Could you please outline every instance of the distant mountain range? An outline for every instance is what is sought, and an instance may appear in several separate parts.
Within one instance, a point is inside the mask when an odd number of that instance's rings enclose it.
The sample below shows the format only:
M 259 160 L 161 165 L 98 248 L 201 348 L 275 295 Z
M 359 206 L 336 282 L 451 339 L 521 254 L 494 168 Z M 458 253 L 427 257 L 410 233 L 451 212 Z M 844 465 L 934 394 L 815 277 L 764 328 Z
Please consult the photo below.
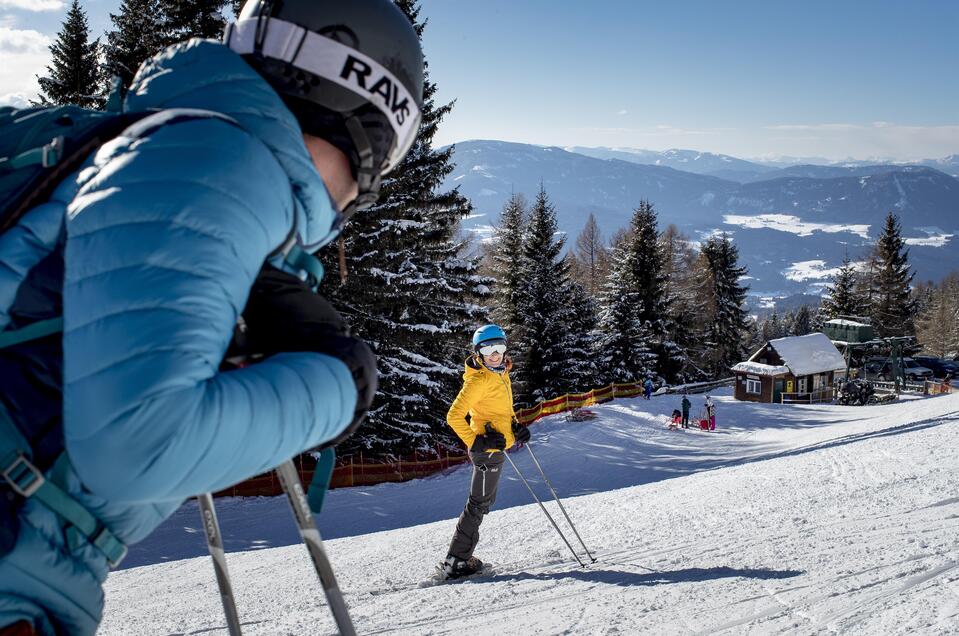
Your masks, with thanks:
M 826 170 L 835 170 L 896 166 L 924 166 L 933 168 L 959 178 L 959 155 L 952 155 L 939 159 L 931 159 L 910 163 L 849 160 L 835 162 L 822 158 L 781 158 L 774 161 L 746 160 L 727 155 L 681 149 L 658 151 L 635 149 L 615 149 L 600 147 L 595 148 L 574 146 L 563 148 L 568 151 L 600 159 L 617 159 L 643 165 L 655 165 L 742 182 L 762 180 L 775 177 L 777 171 L 783 172 L 778 176 L 796 176 L 793 171 L 798 167 L 821 168 L 824 172 L 814 176 L 823 177 L 827 175 Z M 835 176 L 843 176 L 838 171 Z
M 531 201 L 542 183 L 556 208 L 560 228 L 574 240 L 590 212 L 594 214 L 606 238 L 626 224 L 634 207 L 644 198 L 654 203 L 662 227 L 672 222 L 695 241 L 716 232 L 729 232 L 739 247 L 742 260 L 750 269 L 748 282 L 755 297 L 786 296 L 798 293 L 818 293 L 846 252 L 854 261 L 864 256 L 865 246 L 873 241 L 887 212 L 899 214 L 910 249 L 910 259 L 921 280 L 936 279 L 959 266 L 959 180 L 949 172 L 959 173 L 959 155 L 915 165 L 882 164 L 804 165 L 774 167 L 728 156 L 684 150 L 659 152 L 601 148 L 560 148 L 496 141 L 469 141 L 456 144 L 454 154 L 455 170 L 446 178 L 446 187 L 456 186 L 473 201 L 475 212 L 463 226 L 485 238 L 512 192 L 524 193 Z

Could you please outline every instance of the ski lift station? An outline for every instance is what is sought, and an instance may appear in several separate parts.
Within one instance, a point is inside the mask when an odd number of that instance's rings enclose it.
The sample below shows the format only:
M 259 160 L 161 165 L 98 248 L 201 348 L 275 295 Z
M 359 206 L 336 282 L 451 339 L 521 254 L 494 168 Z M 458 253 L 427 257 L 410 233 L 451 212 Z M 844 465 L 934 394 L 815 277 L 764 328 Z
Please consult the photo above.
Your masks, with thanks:
M 833 386 L 837 375 L 846 369 L 846 361 L 827 335 L 819 332 L 802 336 L 793 336 L 768 341 L 746 361 L 734 365 L 731 369 L 735 375 L 735 398 L 744 401 L 772 403 L 814 403 L 831 401 L 833 397 Z

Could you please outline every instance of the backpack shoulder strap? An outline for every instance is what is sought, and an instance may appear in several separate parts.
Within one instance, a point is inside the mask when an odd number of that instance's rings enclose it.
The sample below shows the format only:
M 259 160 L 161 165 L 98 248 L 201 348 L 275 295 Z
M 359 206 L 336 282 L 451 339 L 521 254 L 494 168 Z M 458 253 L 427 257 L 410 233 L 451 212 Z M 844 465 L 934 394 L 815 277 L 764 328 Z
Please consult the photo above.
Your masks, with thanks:
M 32 463 L 32 451 L 29 444 L 12 421 L 4 408 L 0 405 L 0 477 L 19 495 L 25 498 L 34 497 L 68 523 L 72 534 L 79 534 L 104 554 L 111 566 L 116 566 L 127 554 L 127 546 L 85 507 L 52 480 L 44 476 L 43 472 Z M 63 467 L 67 457 L 63 452 L 57 460 L 53 473 L 57 471 L 57 466 Z

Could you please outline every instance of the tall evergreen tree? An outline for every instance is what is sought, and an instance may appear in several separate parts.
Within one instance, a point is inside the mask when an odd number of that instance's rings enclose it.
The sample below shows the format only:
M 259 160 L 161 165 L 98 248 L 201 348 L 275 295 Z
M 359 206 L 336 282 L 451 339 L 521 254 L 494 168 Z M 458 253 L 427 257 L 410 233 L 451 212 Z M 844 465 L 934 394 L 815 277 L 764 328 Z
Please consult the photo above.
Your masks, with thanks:
M 217 39 L 221 36 L 226 23 L 222 11 L 227 4 L 227 0 L 159 0 L 160 9 L 163 16 L 161 26 L 163 33 L 164 45 L 169 45 L 195 37 Z
M 910 270 L 908 262 L 908 250 L 901 235 L 901 227 L 897 216 L 890 212 L 886 218 L 883 230 L 877 242 L 878 268 L 875 279 L 876 297 L 871 309 L 871 317 L 878 333 L 883 337 L 909 335 L 914 333 L 915 304 L 910 293 L 910 288 L 914 275 Z
M 430 452 L 437 444 L 453 446 L 457 441 L 445 422 L 445 415 L 459 388 L 463 361 L 469 351 L 469 336 L 477 325 L 487 321 L 486 312 L 476 301 L 488 294 L 489 280 L 477 274 L 477 259 L 464 257 L 466 245 L 458 236 L 459 221 L 471 213 L 471 204 L 456 190 L 438 191 L 445 176 L 452 172 L 451 149 L 435 150 L 432 141 L 443 118 L 452 110 L 452 104 L 438 105 L 433 102 L 437 87 L 426 75 L 422 124 L 410 153 L 384 183 L 378 204 L 355 215 L 345 230 L 343 247 L 350 277 L 341 286 L 335 276 L 328 276 L 322 291 L 352 324 L 355 333 L 370 342 L 379 359 L 380 387 L 368 419 L 342 449 L 346 452 L 363 450 L 382 455 L 400 455 L 415 450 Z M 424 23 L 418 20 L 419 8 L 414 1 L 397 2 L 421 36 Z M 337 271 L 337 256 L 334 250 L 322 255 L 330 273 Z
M 115 29 L 107 33 L 107 44 L 105 48 L 105 57 L 104 72 L 108 79 L 118 76 L 124 89 L 129 87 L 136 72 L 142 62 L 157 53 L 165 44 L 167 37 L 164 32 L 163 20 L 158 0 L 122 0 L 118 14 L 109 14 Z
M 566 365 L 562 380 L 557 389 L 558 394 L 587 391 L 601 384 L 601 371 L 597 362 L 597 312 L 596 303 L 585 288 L 577 282 L 570 280 L 564 291 L 567 300 L 563 303 L 566 315 L 563 321 L 564 325 L 565 338 L 562 344 L 565 354 Z
M 706 348 L 703 362 L 714 377 L 727 377 L 731 366 L 741 361 L 745 353 L 744 341 L 748 328 L 747 316 L 744 306 L 747 288 L 739 282 L 748 270 L 738 264 L 738 250 L 725 233 L 721 237 L 712 236 L 703 243 L 700 259 L 706 285 L 704 290 L 709 302 L 709 320 L 704 335 Z
M 858 315 L 861 310 L 861 303 L 855 292 L 856 271 L 846 254 L 840 267 L 833 277 L 831 285 L 827 286 L 825 290 L 826 294 L 821 303 L 819 312 L 823 320 L 834 319 L 841 315 Z
M 518 338 L 514 336 L 517 368 L 514 373 L 514 394 L 519 402 L 530 404 L 558 395 L 566 384 L 566 327 L 569 272 L 568 263 L 561 256 L 566 239 L 557 237 L 558 228 L 555 211 L 542 185 L 532 208 L 524 243 L 521 275 L 523 283 L 518 295 L 517 307 L 522 319 L 517 331 Z
M 84 107 L 101 108 L 103 101 L 98 56 L 99 40 L 90 41 L 87 16 L 78 0 L 73 1 L 56 40 L 50 47 L 52 62 L 47 68 L 47 76 L 37 78 L 41 91 L 41 102 L 60 105 L 72 104 Z
M 665 264 L 665 258 L 659 236 L 657 215 L 652 204 L 643 199 L 634 213 L 632 224 L 632 242 L 636 257 L 635 262 L 638 299 L 637 318 L 641 323 L 647 339 L 647 347 L 656 355 L 652 369 L 660 373 L 675 366 L 675 359 L 678 354 L 677 347 L 667 339 L 668 323 L 668 303 L 667 288 L 668 276 Z
M 647 344 L 647 336 L 636 310 L 640 302 L 636 274 L 636 253 L 628 231 L 614 245 L 611 257 L 610 271 L 605 284 L 603 304 L 599 319 L 601 363 L 604 382 L 634 382 L 643 378 L 650 370 L 651 356 Z
M 494 228 L 493 239 L 488 247 L 488 268 L 491 276 L 495 279 L 494 308 L 491 314 L 492 319 L 509 333 L 513 333 L 521 320 L 518 311 L 518 292 L 523 282 L 521 277 L 525 223 L 528 212 L 524 196 L 517 193 L 512 195 L 503 208 L 498 226 Z

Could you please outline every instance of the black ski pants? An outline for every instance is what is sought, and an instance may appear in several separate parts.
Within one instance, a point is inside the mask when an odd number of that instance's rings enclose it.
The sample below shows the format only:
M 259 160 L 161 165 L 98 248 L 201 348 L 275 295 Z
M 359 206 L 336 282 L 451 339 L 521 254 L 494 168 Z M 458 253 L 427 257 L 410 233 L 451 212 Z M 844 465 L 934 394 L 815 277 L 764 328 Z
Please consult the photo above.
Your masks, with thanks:
M 505 459 L 504 452 L 491 453 L 469 453 L 473 466 L 469 496 L 465 507 L 458 521 L 448 553 L 465 561 L 471 557 L 479 539 L 479 527 L 484 517 L 489 511 L 494 502 Z

